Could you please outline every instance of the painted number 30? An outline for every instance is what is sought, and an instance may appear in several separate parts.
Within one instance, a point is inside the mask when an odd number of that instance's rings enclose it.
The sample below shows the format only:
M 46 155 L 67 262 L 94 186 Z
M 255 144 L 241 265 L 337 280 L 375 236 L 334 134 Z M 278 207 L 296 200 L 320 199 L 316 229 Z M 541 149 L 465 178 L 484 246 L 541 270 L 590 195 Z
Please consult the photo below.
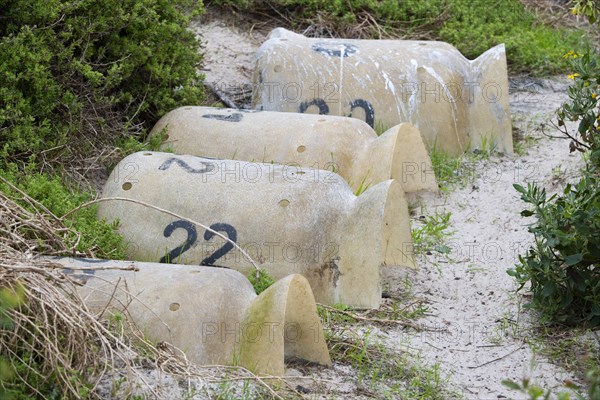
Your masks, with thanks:
M 375 113 L 374 109 L 372 105 L 369 101 L 362 99 L 353 100 L 349 103 L 350 109 L 350 113 L 347 117 L 353 117 L 353 113 L 355 109 L 359 108 L 363 110 L 365 114 L 365 121 L 370 127 L 374 128 L 375 118 Z M 306 113 L 311 107 L 316 107 L 321 115 L 329 115 L 330 111 L 329 107 L 327 103 L 323 98 L 317 98 L 312 100 L 303 102 L 300 104 L 298 112 L 302 113 Z

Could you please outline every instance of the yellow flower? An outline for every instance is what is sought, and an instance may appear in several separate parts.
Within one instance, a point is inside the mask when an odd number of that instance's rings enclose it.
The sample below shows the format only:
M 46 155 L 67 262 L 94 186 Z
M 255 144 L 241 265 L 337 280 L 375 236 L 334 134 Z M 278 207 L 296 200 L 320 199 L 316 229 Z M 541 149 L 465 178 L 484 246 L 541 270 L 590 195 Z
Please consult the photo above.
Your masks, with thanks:
M 596 100 L 595 99 L 597 98 L 597 94 L 593 93 L 591 95 L 592 99 Z
M 570 51 L 564 55 L 563 56 L 564 59 L 574 58 L 578 58 L 579 56 L 578 54 L 573 51 Z
M 568 79 L 574 80 L 576 77 L 581 76 L 577 73 L 574 73 L 570 75 L 569 74 Z

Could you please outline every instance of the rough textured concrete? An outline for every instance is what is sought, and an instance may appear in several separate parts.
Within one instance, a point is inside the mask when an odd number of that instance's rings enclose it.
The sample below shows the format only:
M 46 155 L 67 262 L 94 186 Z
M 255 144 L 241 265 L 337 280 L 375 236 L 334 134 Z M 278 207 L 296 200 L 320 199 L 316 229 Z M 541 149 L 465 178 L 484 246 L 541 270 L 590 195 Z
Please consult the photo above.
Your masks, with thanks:
M 325 365 L 331 364 L 316 306 L 308 281 L 298 273 L 283 278 L 258 296 L 249 281 L 237 271 L 220 268 L 138 262 L 60 258 L 55 260 L 66 267 L 68 272 L 81 279 L 86 284 L 78 289 L 90 309 L 94 312 L 126 312 L 134 323 L 152 340 L 169 342 L 182 350 L 191 361 L 203 365 L 231 365 L 236 363 L 258 373 L 279 376 L 284 375 L 284 356 L 296 358 Z M 133 270 L 104 269 L 112 266 L 122 267 L 131 266 Z
M 398 179 L 406 192 L 437 191 L 437 185 L 429 157 L 418 130 L 408 123 L 394 126 L 379 137 L 365 122 L 354 118 L 295 113 L 259 112 L 209 107 L 181 107 L 170 112 L 158 121 L 150 134 L 156 134 L 165 131 L 168 136 L 162 148 L 172 148 L 176 153 L 219 158 L 286 164 L 318 169 L 333 170 L 344 178 L 355 192 L 361 187 L 370 186 L 389 179 Z
M 113 171 L 104 188 L 103 197 L 124 197 L 141 201 L 166 209 L 222 232 L 248 252 L 252 258 L 278 280 L 292 273 L 299 273 L 308 278 L 317 301 L 329 304 L 341 302 L 357 307 L 377 308 L 381 299 L 380 266 L 386 264 L 414 267 L 408 210 L 402 187 L 393 180 L 381 182 L 357 197 L 339 175 L 327 171 L 249 162 L 209 159 L 191 156 L 152 152 L 138 152 L 123 159 Z M 128 201 L 114 200 L 100 203 L 99 216 L 111 221 L 120 220 L 120 233 L 130 242 L 128 257 L 135 260 L 225 266 L 247 273 L 254 267 L 235 249 L 221 238 L 184 220 Z
M 504 45 L 495 46 L 475 60 L 469 61 L 457 49 L 446 43 L 429 41 L 322 39 L 305 37 L 278 27 L 270 33 L 269 39 L 258 49 L 254 80 L 253 107 L 260 110 L 313 113 L 350 116 L 362 119 L 374 127 L 390 127 L 402 122 L 410 122 L 419 129 L 428 148 L 434 146 L 456 156 L 468 148 L 472 149 L 494 144 L 497 150 L 512 154 L 512 143 L 506 58 Z

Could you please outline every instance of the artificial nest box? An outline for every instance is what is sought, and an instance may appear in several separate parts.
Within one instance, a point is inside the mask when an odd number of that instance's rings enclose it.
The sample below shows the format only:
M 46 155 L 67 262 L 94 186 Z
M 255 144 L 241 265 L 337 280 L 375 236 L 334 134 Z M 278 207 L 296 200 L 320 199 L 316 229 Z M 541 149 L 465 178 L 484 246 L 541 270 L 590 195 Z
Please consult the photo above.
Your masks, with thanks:
M 513 152 L 506 57 L 504 44 L 494 47 L 473 61 L 468 60 L 455 48 L 447 43 L 431 41 L 323 39 L 306 37 L 278 27 L 271 32 L 268 39 L 257 51 L 254 75 L 253 107 L 260 110 L 308 113 L 348 116 L 362 119 L 371 126 L 391 127 L 407 121 L 419 128 L 426 146 L 458 156 L 466 150 L 487 146 L 506 153 Z
M 377 308 L 381 300 L 380 267 L 385 264 L 414 267 L 408 208 L 401 186 L 393 180 L 381 181 L 357 197 L 340 176 L 330 171 L 241 161 L 208 159 L 194 156 L 155 152 L 137 152 L 123 159 L 112 172 L 103 190 L 103 198 L 120 197 L 142 202 L 175 212 L 180 216 L 202 224 L 227 236 L 244 250 L 276 280 L 297 272 L 307 278 L 318 302 L 329 304 L 342 303 L 361 308 Z M 235 269 L 246 274 L 254 268 L 232 244 L 190 222 L 131 201 L 109 200 L 99 204 L 98 215 L 110 221 L 120 220 L 119 231 L 129 243 L 128 256 L 133 260 L 219 266 Z
M 126 313 L 132 322 L 151 340 L 168 342 L 184 352 L 189 360 L 200 365 L 240 365 L 257 373 L 278 376 L 285 375 L 284 358 L 295 358 L 323 365 L 330 366 L 331 362 L 313 295 L 306 279 L 298 274 L 287 275 L 257 296 L 250 282 L 239 272 L 227 269 L 195 266 L 122 261 L 58 258 L 53 260 L 63 265 L 67 271 L 85 283 L 78 290 L 88 308 L 94 312 L 115 312 Z
M 393 127 L 378 137 L 374 130 L 361 120 L 336 116 L 227 109 L 211 107 L 192 107 L 188 106 L 175 109 L 163 116 L 154 127 L 150 135 L 157 135 L 162 132 L 168 135 L 162 147 L 173 149 L 176 153 L 209 157 L 302 166 L 308 168 L 334 171 L 344 178 L 355 192 L 361 188 L 365 188 L 389 179 L 396 179 L 406 192 L 437 191 L 437 185 L 431 162 L 418 130 L 410 124 L 401 124 Z

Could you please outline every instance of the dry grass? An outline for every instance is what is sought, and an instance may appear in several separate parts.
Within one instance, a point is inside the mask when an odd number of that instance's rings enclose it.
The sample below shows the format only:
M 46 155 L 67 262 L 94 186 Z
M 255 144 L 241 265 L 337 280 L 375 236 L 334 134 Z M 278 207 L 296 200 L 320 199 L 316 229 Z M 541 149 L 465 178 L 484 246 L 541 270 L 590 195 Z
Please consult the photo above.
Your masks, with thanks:
M 0 191 L 0 288 L 4 298 L 12 298 L 15 304 L 2 311 L 4 319 L 9 321 L 0 328 L 1 355 L 13 366 L 17 384 L 29 393 L 44 397 L 40 391 L 49 386 L 69 397 L 79 397 L 93 392 L 104 373 L 115 366 L 130 367 L 136 353 L 129 341 L 113 332 L 86 308 L 76 289 L 78 283 L 67 276 L 50 261 L 37 258 L 38 254 L 53 255 L 74 254 L 80 235 L 67 227 L 51 212 L 9 183 L 5 181 L 20 197 L 20 201 L 28 204 L 29 211 Z M 146 349 L 158 356 L 161 352 L 146 342 Z
M 105 396 L 107 383 L 117 398 L 129 397 L 140 387 L 144 388 L 144 397 L 159 398 L 151 382 L 146 382 L 148 370 L 157 370 L 188 381 L 193 380 L 196 387 L 203 387 L 208 397 L 212 396 L 210 386 L 223 381 L 251 381 L 267 397 L 280 397 L 265 381 L 244 368 L 230 367 L 200 367 L 190 364 L 181 351 L 166 343 L 152 344 L 131 321 L 116 322 L 90 312 L 76 290 L 82 283 L 63 272 L 64 267 L 38 255 L 85 256 L 74 251 L 81 235 L 66 226 L 47 209 L 0 177 L 10 187 L 17 198 L 12 198 L 0 191 L 0 304 L 0 357 L 10 364 L 14 377 L 9 381 L 0 381 L 0 398 L 4 389 L 14 389 L 29 396 L 44 398 L 50 391 L 61 394 L 66 398 L 99 398 Z M 127 378 L 113 387 L 116 377 Z M 28 204 L 27 210 L 19 204 Z
M 239 10 L 235 5 L 228 6 L 228 14 L 224 16 L 221 9 L 208 6 L 203 20 L 210 20 L 218 17 L 229 25 L 243 28 L 250 31 L 260 31 L 266 34 L 276 27 L 284 27 L 298 32 L 308 37 L 327 37 L 357 39 L 408 39 L 435 40 L 439 38 L 432 34 L 433 28 L 442 25 L 449 17 L 448 8 L 434 18 L 419 21 L 379 20 L 367 11 L 359 11 L 354 13 L 356 21 L 342 24 L 326 12 L 319 12 L 310 17 L 302 18 L 288 10 L 284 10 L 275 2 L 267 0 L 254 4 L 251 12 Z M 418 28 L 413 27 L 419 24 Z

